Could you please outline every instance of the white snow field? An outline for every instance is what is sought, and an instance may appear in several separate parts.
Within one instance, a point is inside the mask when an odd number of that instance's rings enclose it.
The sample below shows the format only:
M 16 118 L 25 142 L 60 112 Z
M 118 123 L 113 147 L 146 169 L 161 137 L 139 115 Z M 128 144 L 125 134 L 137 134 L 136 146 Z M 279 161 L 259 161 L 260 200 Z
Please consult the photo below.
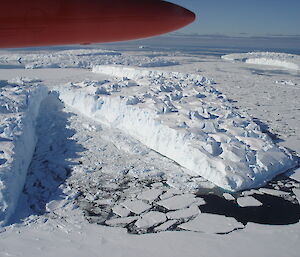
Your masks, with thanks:
M 108 47 L 104 51 L 92 45 L 90 49 L 48 50 L 4 50 L 0 52 L 0 256 L 94 256 L 221 256 L 246 256 L 298 257 L 300 249 L 299 163 L 300 128 L 299 72 L 292 64 L 298 65 L 296 55 L 261 53 L 228 55 L 223 59 L 217 56 L 197 55 L 175 51 L 154 50 L 150 47 Z M 274 70 L 274 66 L 254 69 L 246 60 L 263 57 L 287 62 L 285 71 Z

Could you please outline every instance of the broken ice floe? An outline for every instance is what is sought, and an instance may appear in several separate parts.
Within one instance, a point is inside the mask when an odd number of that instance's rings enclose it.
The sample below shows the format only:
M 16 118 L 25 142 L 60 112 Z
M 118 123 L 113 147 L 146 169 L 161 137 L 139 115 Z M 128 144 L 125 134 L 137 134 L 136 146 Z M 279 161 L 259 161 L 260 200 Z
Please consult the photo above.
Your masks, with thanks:
M 253 197 L 251 196 L 247 196 L 245 197 L 241 197 L 237 199 L 237 204 L 238 202 L 239 206 L 244 207 L 257 206 L 255 207 L 260 206 L 262 205 L 262 203 Z
M 211 214 L 201 214 L 194 219 L 186 223 L 182 224 L 179 226 L 181 229 L 193 231 L 197 232 L 210 233 L 228 233 L 236 229 L 240 229 L 244 227 L 242 223 L 238 222 L 233 218 L 219 215 Z
M 149 201 L 150 202 L 154 201 L 156 199 L 162 194 L 162 190 L 160 189 L 152 189 L 145 191 L 138 195 L 138 199 L 145 200 Z
M 135 224 L 137 228 L 141 229 L 145 229 L 150 228 L 157 225 L 158 224 L 164 223 L 167 219 L 166 215 L 163 213 L 155 211 L 153 211 L 146 213 L 147 214 L 141 216 L 141 217 Z
M 119 66 L 96 66 L 92 71 L 107 74 L 121 78 L 118 83 L 107 83 L 105 86 L 110 95 L 102 95 L 96 94 L 97 86 L 87 82 L 81 83 L 75 88 L 68 85 L 57 88 L 60 93 L 60 98 L 66 103 L 91 118 L 124 131 L 150 148 L 175 161 L 186 169 L 189 174 L 201 176 L 221 187 L 231 191 L 236 191 L 248 188 L 261 186 L 277 175 L 297 165 L 292 157 L 285 149 L 277 147 L 267 135 L 261 132 L 260 128 L 248 117 L 243 116 L 234 109 L 224 95 L 217 91 L 209 80 L 199 75 L 184 74 L 171 72 L 163 72 Z M 133 80 L 137 82 L 135 86 L 126 86 L 123 81 Z M 198 98 L 199 93 L 206 98 Z M 129 100 L 133 97 L 139 101 Z
M 120 205 L 117 205 L 113 207 L 112 210 L 114 213 L 121 217 L 126 217 L 130 214 L 130 210 L 125 207 L 124 207 Z
M 136 216 L 132 216 L 123 218 L 118 218 L 107 220 L 106 219 L 105 224 L 111 226 L 118 226 L 127 225 L 133 222 L 134 221 L 135 221 L 140 217 Z
M 147 204 L 140 200 L 127 200 L 124 202 L 120 204 L 132 212 L 136 214 L 140 214 L 150 209 L 152 207 L 148 204 Z
M 249 215 L 248 206 L 240 207 L 235 199 L 259 191 L 255 190 L 244 191 L 243 193 L 234 193 L 234 200 L 222 202 L 220 197 L 221 204 L 216 199 L 205 201 L 207 195 L 199 195 L 197 188 L 189 191 L 185 189 L 171 188 L 166 178 L 171 170 L 180 167 L 169 163 L 167 159 L 161 156 L 161 160 L 157 159 L 151 159 L 155 156 L 150 150 L 144 151 L 142 156 L 136 154 L 136 150 L 126 147 L 126 143 L 140 145 L 137 141 L 128 140 L 128 135 L 119 136 L 120 131 L 112 128 L 107 128 L 103 125 L 95 130 L 86 130 L 86 126 L 80 126 L 86 123 L 88 119 L 81 116 L 71 119 L 71 128 L 76 128 L 77 132 L 72 138 L 86 149 L 84 153 L 88 158 L 80 158 L 80 169 L 73 169 L 72 176 L 66 180 L 70 187 L 79 191 L 75 202 L 83 212 L 87 220 L 91 223 L 124 228 L 130 233 L 139 234 L 167 231 L 175 231 L 180 230 L 179 226 L 190 221 L 206 212 L 214 211 L 226 216 L 233 217 L 244 224 L 257 219 L 256 212 L 258 217 L 262 217 L 261 213 L 269 208 L 265 201 L 263 206 L 251 207 L 250 211 L 253 210 L 253 215 Z M 137 171 L 145 166 L 145 162 L 149 153 L 152 165 L 157 165 L 166 173 L 162 176 L 144 176 Z M 98 161 L 102 168 L 88 173 L 88 166 Z M 132 159 L 136 159 L 138 155 L 141 159 L 137 162 L 126 163 Z M 118 139 L 122 140 L 125 151 L 117 143 Z M 162 160 L 167 163 L 169 169 L 165 170 Z M 114 138 L 113 143 L 109 146 L 109 137 Z M 90 121 L 92 127 L 96 127 L 96 122 Z M 234 228 L 230 227 L 226 233 L 240 227 Z M 136 169 L 136 173 L 131 173 L 130 169 Z M 291 209 L 290 216 L 297 210 Z M 128 171 L 118 173 L 118 169 Z M 176 186 L 181 186 L 187 182 L 182 182 Z M 212 191 L 205 188 L 204 192 Z M 104 133 L 107 140 L 102 138 Z M 139 206 L 146 206 L 145 210 Z M 86 140 L 83 135 L 90 139 Z M 283 185 L 290 183 L 286 181 Z M 269 222 L 263 220 L 258 222 Z
M 165 231 L 167 230 L 175 224 L 176 224 L 177 221 L 175 220 L 169 220 L 164 223 L 154 228 L 155 233 L 156 232 L 160 232 Z
M 263 193 L 272 195 L 277 196 L 281 196 L 288 195 L 289 193 L 284 191 L 278 190 L 267 188 L 260 188 L 259 191 Z
M 170 197 L 172 198 L 165 199 L 158 202 L 156 203 L 159 205 L 169 210 L 176 210 L 185 208 L 196 202 L 197 202 L 197 200 L 193 194 L 181 194 L 181 195 Z
M 231 194 L 227 193 L 223 193 L 223 197 L 227 200 L 230 201 L 234 201 L 235 199 Z
M 195 217 L 201 212 L 196 204 L 193 204 L 187 208 L 171 212 L 168 212 L 167 215 L 168 219 L 174 220 L 179 219 L 184 219 L 188 218 Z

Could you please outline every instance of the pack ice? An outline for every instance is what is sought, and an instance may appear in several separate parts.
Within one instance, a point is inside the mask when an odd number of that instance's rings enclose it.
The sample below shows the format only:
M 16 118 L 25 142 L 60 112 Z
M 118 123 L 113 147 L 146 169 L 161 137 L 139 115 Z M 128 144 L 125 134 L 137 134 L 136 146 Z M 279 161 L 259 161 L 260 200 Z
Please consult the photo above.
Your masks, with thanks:
M 95 65 L 110 65 L 114 64 L 133 65 L 143 67 L 151 67 L 176 65 L 179 62 L 172 60 L 166 60 L 158 56 L 150 57 L 144 56 L 142 57 L 120 52 L 97 49 L 71 49 L 73 50 L 51 51 L 44 51 L 36 53 L 30 52 L 4 54 L 0 55 L 0 65 L 11 67 L 23 67 L 27 69 L 54 68 L 91 68 Z
M 27 170 L 32 158 L 36 143 L 35 124 L 41 102 L 47 94 L 47 89 L 40 85 L 39 81 L 25 78 L 21 78 L 11 81 L 0 81 L 0 169 L 0 226 L 6 223 L 13 212 L 17 203 L 20 194 L 23 188 L 27 174 Z
M 276 146 L 266 134 L 262 133 L 260 129 L 247 114 L 241 114 L 232 106 L 225 96 L 214 88 L 213 82 L 199 75 L 154 71 L 145 69 L 121 66 L 104 66 L 94 66 L 93 72 L 105 74 L 116 77 L 118 82 L 104 81 L 85 81 L 77 83 L 71 83 L 57 88 L 63 101 L 80 112 L 96 120 L 123 131 L 141 142 L 150 148 L 171 159 L 187 169 L 190 175 L 200 176 L 229 191 L 238 191 L 244 189 L 261 186 L 278 174 L 284 172 L 297 164 L 285 149 Z

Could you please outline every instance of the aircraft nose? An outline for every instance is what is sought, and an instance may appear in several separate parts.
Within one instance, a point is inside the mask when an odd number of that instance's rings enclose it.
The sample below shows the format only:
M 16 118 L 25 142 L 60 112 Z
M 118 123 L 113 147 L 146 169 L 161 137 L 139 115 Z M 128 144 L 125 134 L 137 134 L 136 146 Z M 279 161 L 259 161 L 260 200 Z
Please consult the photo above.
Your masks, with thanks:
M 167 16 L 165 21 L 164 22 L 165 25 L 168 26 L 174 30 L 179 29 L 188 25 L 195 21 L 196 17 L 195 13 L 183 7 L 173 4 L 172 5 L 168 2 L 165 2 L 165 15 Z M 162 3 L 164 2 L 163 0 Z
M 182 7 L 183 11 L 183 15 L 182 15 L 185 19 L 187 23 L 186 25 L 187 25 L 195 21 L 196 17 L 195 13 L 193 13 L 193 12 L 183 8 Z
M 180 6 L 176 6 L 176 8 L 173 8 L 173 15 L 178 17 L 179 18 L 186 21 L 188 24 L 194 22 L 196 18 L 196 14 L 191 11 L 187 9 Z

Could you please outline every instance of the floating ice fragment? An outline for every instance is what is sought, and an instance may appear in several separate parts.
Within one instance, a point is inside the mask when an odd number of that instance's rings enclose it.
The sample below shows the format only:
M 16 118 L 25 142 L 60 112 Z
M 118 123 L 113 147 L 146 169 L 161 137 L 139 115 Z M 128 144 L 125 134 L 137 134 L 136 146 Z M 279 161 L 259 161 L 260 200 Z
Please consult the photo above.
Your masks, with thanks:
M 200 212 L 200 211 L 197 205 L 194 204 L 189 207 L 185 209 L 169 212 L 167 214 L 168 219 L 182 219 L 189 218 L 195 216 L 197 216 Z
M 106 224 L 110 226 L 115 226 L 126 225 L 130 223 L 131 223 L 139 218 L 138 216 L 129 216 L 131 217 L 120 218 L 112 219 L 105 221 Z
M 252 189 L 248 191 L 243 191 L 242 194 L 244 196 L 249 196 L 254 194 L 258 194 L 262 195 L 263 193 L 261 191 L 254 189 Z
M 253 197 L 251 196 L 248 196 L 244 197 L 239 197 L 237 200 L 237 204 L 238 202 L 239 206 L 244 207 L 250 207 L 254 206 L 252 207 L 262 206 L 262 203 Z
M 155 211 L 150 211 L 142 216 L 135 224 L 138 228 L 142 229 L 149 228 L 164 222 L 167 220 L 166 215 L 163 213 Z
M 141 200 L 127 200 L 124 202 L 120 204 L 132 212 L 136 214 L 140 214 L 151 208 L 151 205 L 145 203 Z
M 155 200 L 157 198 L 162 194 L 162 190 L 160 189 L 152 189 L 145 191 L 138 195 L 137 198 L 141 200 L 146 200 L 151 202 Z
M 175 224 L 177 221 L 175 220 L 169 220 L 159 226 L 155 227 L 154 230 L 154 231 L 158 232 L 165 231 Z
M 197 201 L 197 200 L 193 194 L 182 194 L 184 195 L 179 195 L 157 202 L 157 204 L 164 207 L 169 210 L 176 210 L 185 208 L 191 205 Z
M 223 196 L 225 199 L 231 201 L 236 199 L 230 194 L 228 193 L 223 193 Z
M 167 192 L 166 192 L 160 196 L 160 198 L 161 200 L 169 198 L 175 195 L 179 195 L 182 194 L 182 191 L 179 190 L 174 188 L 169 189 Z
M 221 215 L 209 214 L 201 214 L 194 219 L 186 223 L 179 225 L 178 227 L 183 229 L 197 232 L 212 233 L 227 233 L 232 231 L 235 229 L 245 227 L 241 223 L 236 221 L 234 218 L 222 216 Z
M 289 195 L 289 193 L 287 192 L 273 189 L 265 188 L 260 188 L 259 191 L 263 193 L 275 196 L 282 196 Z
M 112 209 L 113 212 L 121 217 L 126 217 L 130 214 L 130 210 L 129 210 L 126 208 L 122 206 L 118 205 L 116 207 L 115 205 Z

